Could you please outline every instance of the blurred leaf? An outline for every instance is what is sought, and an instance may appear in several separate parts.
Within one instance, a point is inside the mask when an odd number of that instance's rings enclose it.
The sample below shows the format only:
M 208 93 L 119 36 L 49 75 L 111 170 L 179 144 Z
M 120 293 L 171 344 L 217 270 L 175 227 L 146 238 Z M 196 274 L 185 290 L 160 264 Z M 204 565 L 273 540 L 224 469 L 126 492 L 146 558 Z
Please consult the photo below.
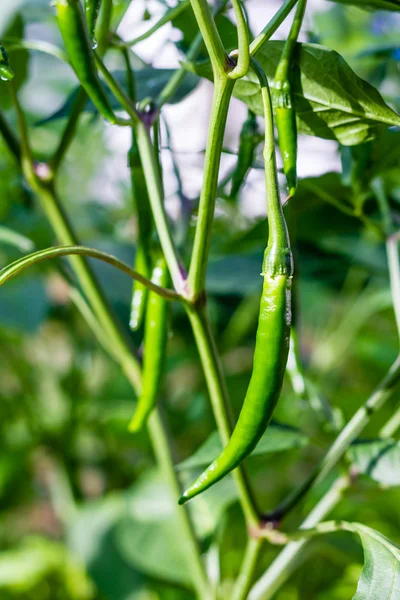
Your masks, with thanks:
M 12 60 L 10 59 L 10 65 L 15 75 L 12 81 L 13 87 L 18 91 L 28 77 L 29 53 L 27 49 L 21 49 L 12 53 Z M 11 38 L 22 39 L 24 35 L 24 22 L 21 15 L 17 14 L 3 35 L 4 38 Z M 7 109 L 12 105 L 12 99 L 9 90 L 8 83 L 0 80 L 0 108 Z
M 336 52 L 326 47 L 315 44 L 298 44 L 294 60 L 292 86 L 299 133 L 336 140 L 345 145 L 356 145 L 373 138 L 379 125 L 400 125 L 400 117 L 386 104 L 378 91 L 367 82 L 358 77 L 341 56 Z M 263 115 L 263 110 L 259 83 L 254 73 L 250 72 L 245 80 L 239 80 L 234 89 L 234 95 L 245 103 L 258 115 Z M 256 56 L 272 84 L 283 48 L 284 42 L 267 42 Z M 185 63 L 185 67 L 203 77 L 213 78 L 208 62 L 199 65 Z
M 94 598 L 94 591 L 79 563 L 72 559 L 64 547 L 57 543 L 41 538 L 27 538 L 21 547 L 0 553 L 0 591 L 4 594 L 13 592 L 18 599 L 20 593 L 26 594 L 31 593 L 32 598 L 45 598 L 40 593 L 40 584 L 51 594 L 52 582 L 56 576 L 58 580 L 57 588 L 52 591 L 57 593 L 57 597 L 72 600 L 89 600 Z
M 42 281 L 36 277 L 25 277 L 8 284 L 0 288 L 0 325 L 9 329 L 16 329 L 32 333 L 38 328 L 46 316 L 49 308 L 49 302 L 46 293 L 45 287 Z
M 151 67 L 147 67 L 136 71 L 135 76 L 137 99 L 139 101 L 149 97 L 154 98 L 160 93 L 175 71 L 174 69 L 156 69 Z M 199 80 L 196 75 L 190 74 L 190 77 L 185 77 L 179 88 L 169 102 L 173 104 L 179 102 L 196 88 Z M 54 113 L 37 124 L 43 124 L 67 117 L 70 113 L 74 103 L 78 91 L 76 88 L 68 97 L 65 103 Z M 114 71 L 112 74 L 121 86 L 126 90 L 126 75 L 124 71 Z M 109 89 L 105 88 L 113 110 L 121 109 L 121 106 Z M 89 99 L 84 110 L 87 112 L 97 114 L 97 109 Z
M 134 593 L 140 589 L 142 581 L 140 574 L 129 565 L 121 555 L 116 543 L 115 529 L 118 523 L 124 516 L 126 508 L 125 498 L 123 494 L 114 493 L 100 500 L 86 503 L 79 511 L 68 532 L 68 545 L 86 566 L 88 571 L 101 595 L 103 600 L 131 600 Z
M 260 455 L 281 452 L 295 448 L 300 448 L 306 446 L 308 442 L 307 436 L 298 430 L 291 427 L 275 423 L 271 424 L 250 456 L 258 456 Z M 223 448 L 218 432 L 214 431 L 193 455 L 188 458 L 177 465 L 177 470 L 190 470 L 204 467 L 209 465 L 221 452 Z
M 390 486 L 396 486 L 400 485 L 400 442 L 390 439 L 380 439 L 382 440 L 364 441 L 358 441 L 351 446 L 346 454 L 348 458 L 357 471 L 370 477 L 377 482 Z
M 211 259 L 207 272 L 207 288 L 210 294 L 219 295 L 227 295 L 229 294 L 241 296 L 257 291 L 261 288 L 262 283 L 262 279 L 260 275 L 262 263 L 262 252 L 259 254 L 243 254 Z
M 198 26 L 191 6 L 187 6 L 189 7 L 181 13 L 175 18 L 172 21 L 173 26 L 181 31 L 183 36 L 182 40 L 177 43 L 179 48 L 186 52 L 198 32 Z M 237 48 L 237 34 L 236 27 L 228 17 L 223 15 L 218 15 L 215 20 L 223 45 L 228 52 L 233 49 Z M 206 58 L 208 55 L 203 44 L 199 54 L 199 58 Z
M 358 6 L 367 9 L 383 10 L 396 11 L 400 11 L 400 0 L 331 0 L 331 1 Z
M 178 583 L 185 586 L 192 587 L 192 581 L 185 547 L 181 536 L 176 534 L 180 529 L 176 503 L 167 484 L 158 477 L 159 476 L 141 476 L 129 495 L 128 514 L 118 525 L 116 532 L 117 544 L 123 557 L 138 570 L 157 579 Z
M 31 251 L 35 248 L 35 244 L 28 238 L 17 232 L 6 227 L 0 225 L 0 244 L 4 243 L 9 244 L 16 247 L 23 252 L 27 252 Z

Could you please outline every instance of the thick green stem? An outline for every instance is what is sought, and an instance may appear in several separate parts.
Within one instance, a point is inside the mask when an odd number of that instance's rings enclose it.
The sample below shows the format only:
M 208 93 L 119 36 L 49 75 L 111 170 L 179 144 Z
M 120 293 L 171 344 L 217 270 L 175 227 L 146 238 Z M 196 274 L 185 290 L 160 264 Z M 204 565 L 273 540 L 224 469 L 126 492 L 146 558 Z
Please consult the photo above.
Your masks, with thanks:
M 209 128 L 204 168 L 204 178 L 200 198 L 199 211 L 188 281 L 189 285 L 189 292 L 192 298 L 196 298 L 204 292 L 207 266 L 215 207 L 216 194 L 218 183 L 218 177 L 225 127 L 231 95 L 233 90 L 234 80 L 225 79 L 216 79 Z
M 215 77 L 220 76 L 226 78 L 226 72 L 229 64 L 229 60 L 226 54 L 210 8 L 208 4 L 207 0 L 191 0 L 191 5 L 211 61 Z
M 232 593 L 232 600 L 246 600 L 249 592 L 262 548 L 264 540 L 261 538 L 250 537 L 248 541 L 242 566 L 239 575 Z
M 183 67 L 176 70 L 160 93 L 155 102 L 155 106 L 159 109 L 172 98 L 180 86 L 182 82 L 189 72 Z M 193 40 L 185 57 L 185 61 L 189 62 L 196 59 L 200 51 L 203 41 L 200 31 Z M 220 13 L 227 3 L 228 0 L 223 0 L 217 4 L 214 11 L 214 17 Z
M 187 312 L 192 328 L 203 369 L 214 415 L 222 442 L 225 446 L 228 442 L 232 431 L 229 399 L 220 361 L 211 330 L 206 308 L 202 306 L 187 306 Z M 238 489 L 239 499 L 249 528 L 257 528 L 259 521 L 258 513 L 243 467 L 239 467 L 232 472 Z

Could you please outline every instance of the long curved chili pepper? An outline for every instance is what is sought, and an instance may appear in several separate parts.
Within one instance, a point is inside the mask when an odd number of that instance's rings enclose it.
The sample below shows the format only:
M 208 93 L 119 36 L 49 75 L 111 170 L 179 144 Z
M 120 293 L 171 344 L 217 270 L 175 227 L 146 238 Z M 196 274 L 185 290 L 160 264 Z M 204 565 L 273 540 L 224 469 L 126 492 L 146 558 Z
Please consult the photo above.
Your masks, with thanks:
M 283 168 L 287 182 L 289 197 L 294 196 L 297 185 L 297 137 L 296 114 L 293 103 L 292 89 L 290 79 L 290 72 L 293 55 L 304 16 L 307 0 L 300 0 L 298 6 L 290 32 L 286 42 L 275 74 L 274 89 L 273 96 L 279 144 L 283 163 Z
M 8 81 L 14 78 L 14 73 L 10 67 L 8 57 L 8 55 L 5 48 L 1 45 L 0 46 L 0 79 L 4 81 Z
M 87 25 L 92 41 L 93 45 L 96 46 L 95 37 L 95 30 L 96 24 L 100 10 L 101 6 L 102 0 L 84 0 L 84 6 Z
M 143 385 L 142 390 L 135 413 L 129 426 L 130 431 L 137 432 L 144 426 L 148 417 L 156 404 L 164 367 L 167 341 L 168 308 L 166 300 L 157 294 L 150 292 L 148 298 L 145 323 L 144 350 L 143 373 Z M 169 280 L 168 270 L 164 257 L 157 259 L 154 267 L 152 277 L 152 282 L 163 287 L 168 286 Z
M 226 475 L 236 467 L 252 452 L 269 424 L 272 414 L 280 395 L 289 349 L 291 314 L 291 287 L 293 272 L 293 264 L 288 233 L 280 201 L 276 170 L 272 106 L 268 83 L 265 75 L 258 63 L 252 58 L 252 65 L 260 80 L 265 117 L 265 139 L 264 152 L 269 230 L 268 243 L 264 256 L 262 275 L 264 279 L 260 305 L 259 318 L 253 362 L 253 369 L 250 381 L 239 417 L 229 442 L 219 456 L 188 489 L 178 501 L 182 504 L 208 488 Z
M 237 196 L 253 163 L 256 146 L 261 141 L 256 117 L 254 113 L 249 109 L 248 116 L 241 129 L 240 136 L 239 148 L 236 166 L 232 176 L 232 182 L 229 197 L 230 200 L 234 200 Z
M 116 123 L 116 118 L 103 87 L 96 70 L 95 59 L 82 5 L 80 0 L 55 0 L 58 25 L 63 39 L 66 50 L 72 66 L 80 82 L 90 98 L 99 111 L 102 116 L 112 123 Z

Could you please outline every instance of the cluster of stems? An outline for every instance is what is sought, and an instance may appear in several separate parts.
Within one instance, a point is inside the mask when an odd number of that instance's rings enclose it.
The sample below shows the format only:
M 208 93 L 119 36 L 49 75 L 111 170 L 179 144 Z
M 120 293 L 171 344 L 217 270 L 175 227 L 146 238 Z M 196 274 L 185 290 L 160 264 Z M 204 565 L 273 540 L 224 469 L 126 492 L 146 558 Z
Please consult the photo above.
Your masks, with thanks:
M 37 163 L 31 149 L 25 116 L 14 91 L 13 96 L 20 136 L 16 136 L 0 113 L 0 132 L 31 188 L 38 198 L 59 242 L 65 246 L 35 254 L 35 261 L 67 254 L 85 299 L 75 289 L 71 295 L 106 351 L 118 362 L 137 395 L 141 389 L 141 366 L 126 330 L 118 321 L 86 259 L 91 256 L 110 262 L 168 300 L 183 302 L 198 350 L 216 422 L 223 444 L 227 444 L 232 431 L 230 404 L 221 364 L 207 311 L 205 282 L 217 192 L 219 168 L 229 104 L 236 80 L 246 75 L 250 68 L 259 76 L 262 90 L 269 89 L 266 77 L 254 57 L 296 5 L 297 0 L 286 0 L 273 18 L 252 42 L 240 0 L 232 0 L 238 31 L 238 50 L 227 55 L 215 24 L 215 14 L 226 4 L 226 0 L 218 5 L 213 14 L 206 0 L 190 0 L 200 31 L 187 53 L 187 60 L 194 60 L 204 42 L 210 58 L 214 75 L 214 91 L 193 250 L 187 272 L 178 252 L 165 210 L 163 184 L 147 115 L 138 110 L 133 97 L 124 92 L 104 65 L 103 56 L 110 46 L 119 47 L 126 57 L 129 48 L 175 17 L 190 1 L 185 0 L 172 9 L 147 32 L 138 38 L 125 42 L 111 32 L 112 0 L 104 0 L 97 31 L 97 66 L 108 86 L 129 118 L 117 120 L 117 124 L 133 128 L 142 165 L 155 226 L 163 254 L 169 269 L 174 290 L 160 288 L 113 257 L 80 246 L 76 235 L 57 192 L 58 173 L 75 133 L 87 99 L 86 93 L 81 89 L 76 98 L 56 151 L 46 163 Z M 299 505 L 309 490 L 328 476 L 375 413 L 387 400 L 400 376 L 400 358 L 397 358 L 390 370 L 376 390 L 348 423 L 304 484 L 266 518 L 258 509 L 244 469 L 241 465 L 233 473 L 239 499 L 249 532 L 249 538 L 241 569 L 232 594 L 233 600 L 264 600 L 273 596 L 301 560 L 306 540 L 291 541 L 258 582 L 252 587 L 256 567 L 264 542 L 270 540 L 268 525 L 272 521 L 281 523 L 286 515 Z M 216 596 L 208 579 L 191 518 L 187 508 L 177 506 L 185 548 L 197 597 L 206 600 Z M 177 500 L 181 493 L 180 484 L 175 471 L 173 455 L 166 426 L 157 407 L 148 420 L 148 429 L 156 459 Z M 334 508 L 351 481 L 347 476 L 338 479 L 310 513 L 300 528 L 305 529 L 315 526 Z M 400 310 L 397 292 L 400 288 L 397 242 L 391 230 L 387 248 L 397 322 L 400 323 Z M 176 71 L 153 103 L 152 119 L 157 119 L 162 108 L 179 87 L 185 75 L 183 68 Z M 0 283 L 31 264 L 29 258 L 20 260 L 0 276 Z M 274 161 L 266 160 L 268 180 L 276 186 L 276 167 Z M 272 114 L 266 110 L 266 127 L 273 131 Z M 134 72 L 130 71 L 129 58 L 127 62 L 132 91 L 134 87 Z M 388 425 L 382 435 L 393 434 L 394 426 Z M 274 148 L 266 150 L 270 158 Z

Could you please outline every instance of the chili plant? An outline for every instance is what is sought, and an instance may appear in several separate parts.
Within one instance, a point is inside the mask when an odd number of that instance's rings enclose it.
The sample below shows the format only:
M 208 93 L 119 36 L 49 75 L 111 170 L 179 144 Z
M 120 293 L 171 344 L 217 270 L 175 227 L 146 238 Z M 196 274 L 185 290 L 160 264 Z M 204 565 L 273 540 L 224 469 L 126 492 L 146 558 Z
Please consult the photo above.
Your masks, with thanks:
M 211 6 L 206 0 L 184 0 L 168 8 L 135 38 L 123 34 L 132 2 L 57 0 L 42 11 L 60 45 L 25 37 L 22 17 L 17 14 L 0 39 L 0 132 L 13 181 L 1 214 L 0 242 L 5 247 L 0 296 L 14 289 L 24 311 L 31 311 L 29 288 L 16 288 L 18 279 L 44 261 L 65 296 L 51 319 L 75 324 L 67 329 L 77 356 L 64 379 L 40 363 L 40 340 L 33 341 L 25 367 L 16 366 L 13 336 L 4 339 L 10 351 L 2 369 L 5 396 L 23 398 L 19 418 L 5 409 L 0 452 L 32 458 L 39 448 L 50 450 L 51 469 L 39 460 L 39 472 L 50 472 L 46 492 L 73 560 L 79 557 L 91 579 L 75 564 L 78 583 L 74 589 L 58 562 L 46 563 L 46 547 L 40 546 L 42 575 L 21 574 L 19 584 L 0 579 L 6 598 L 43 597 L 50 584 L 70 598 L 135 598 L 153 591 L 156 598 L 247 599 L 333 597 L 372 600 L 400 597 L 398 535 L 380 513 L 399 514 L 396 504 L 385 506 L 377 485 L 374 500 L 382 509 L 356 511 L 362 502 L 371 503 L 373 482 L 390 487 L 398 486 L 400 410 L 394 401 L 400 374 L 400 292 L 398 187 L 398 91 L 390 71 L 398 59 L 398 41 L 382 32 L 400 12 L 397 0 L 327 2 L 325 13 L 315 14 L 312 35 L 312 3 L 305 0 L 284 0 L 253 36 L 251 9 L 239 0 L 222 0 Z M 90 133 L 128 135 L 125 165 L 129 170 L 129 199 L 121 211 L 108 209 L 106 219 L 95 218 L 88 228 L 112 232 L 113 249 L 120 235 L 136 250 L 126 258 L 79 241 L 79 219 L 68 217 L 71 177 L 78 192 L 84 190 L 89 174 L 78 163 L 95 151 L 90 145 Z M 167 106 L 185 101 L 203 79 L 211 81 L 213 91 L 199 194 L 189 199 L 179 153 L 174 151 Z M 75 86 L 61 108 L 35 121 L 23 85 L 30 53 L 47 54 L 72 69 Z M 158 35 L 166 25 L 180 32 L 180 67 L 162 70 L 144 62 L 135 46 Z M 102 393 L 117 395 L 122 373 L 127 397 L 117 436 L 91 406 L 97 387 L 113 364 L 115 390 Z M 341 172 L 303 178 L 300 166 L 310 160 L 303 135 L 330 141 L 341 156 Z M 87 482 L 78 475 L 92 460 L 107 473 L 103 503 L 91 507 Z M 227 148 L 228 109 L 238 100 L 247 112 L 235 150 Z M 31 400 L 46 394 L 42 379 L 51 382 L 51 396 L 68 407 L 53 416 L 50 409 L 37 410 Z M 124 311 L 115 306 L 116 270 L 132 280 Z M 356 563 L 358 556 L 348 534 L 359 536 L 365 554 L 362 570 L 350 573 L 330 560 Z M 18 210 L 41 222 L 45 233 L 31 239 Z M 178 218 L 168 208 L 167 171 L 175 176 Z M 255 196 L 265 216 L 256 223 L 246 216 L 246 203 Z M 325 551 L 317 560 L 324 574 L 308 572 L 316 537 Z M 149 479 L 149 441 L 160 479 Z M 346 40 L 330 33 L 345 20 L 349 27 Z M 288 33 L 286 41 L 270 41 L 284 22 Z M 369 375 L 352 378 L 362 362 L 372 364 Z M 375 345 L 359 344 L 368 326 L 373 332 Z M 100 354 L 82 331 L 83 323 L 102 349 Z M 339 571 L 347 586 L 344 593 L 333 585 Z M 110 420 L 120 418 L 116 405 L 107 401 Z M 6 468 L 5 481 L 15 482 L 18 469 Z M 250 180 L 262 171 L 263 194 Z M 86 436 L 93 442 L 87 459 L 81 439 Z M 354 42 L 355 19 L 366 28 Z M 167 501 L 167 520 L 156 510 Z M 315 42 L 331 39 L 335 49 Z M 371 27 L 378 39 L 371 51 Z M 231 155 L 233 168 L 226 169 L 225 158 Z M 346 546 L 335 542 L 344 531 Z M 378 88 L 393 92 L 384 99 Z M 231 263 L 232 283 L 225 277 Z M 40 552 L 30 545 L 21 552 Z M 358 52 L 348 52 L 349 39 Z M 281 452 L 291 450 L 281 464 Z

